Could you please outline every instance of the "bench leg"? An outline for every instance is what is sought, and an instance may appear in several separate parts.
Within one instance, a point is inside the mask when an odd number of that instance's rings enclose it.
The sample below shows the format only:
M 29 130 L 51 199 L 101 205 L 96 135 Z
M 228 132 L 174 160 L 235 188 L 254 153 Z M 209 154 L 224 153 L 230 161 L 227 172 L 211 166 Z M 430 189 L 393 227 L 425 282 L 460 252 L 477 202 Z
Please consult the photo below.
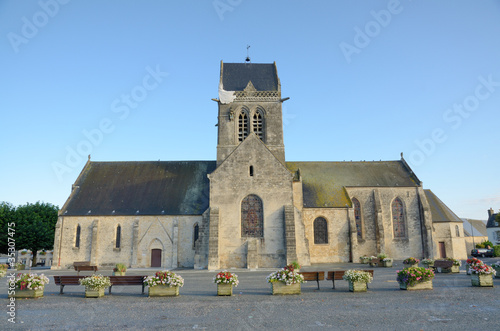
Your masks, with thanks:
M 109 288 L 108 294 L 111 295 L 112 284 Z
M 333 286 L 332 289 L 335 289 L 335 281 L 332 277 L 332 282 Z
M 142 288 L 142 294 L 144 294 L 145 285 L 143 283 Z
M 60 295 L 64 294 L 63 293 L 63 291 L 64 285 L 60 285 Z
M 315 280 L 317 281 L 317 290 L 320 290 L 319 281 L 319 279 Z

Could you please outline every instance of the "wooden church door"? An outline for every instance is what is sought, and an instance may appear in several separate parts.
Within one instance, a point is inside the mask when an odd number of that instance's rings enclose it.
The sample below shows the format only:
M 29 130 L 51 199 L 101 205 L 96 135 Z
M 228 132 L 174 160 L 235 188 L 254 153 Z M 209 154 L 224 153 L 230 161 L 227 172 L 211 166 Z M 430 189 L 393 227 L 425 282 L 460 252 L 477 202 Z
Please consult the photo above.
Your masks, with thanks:
M 160 249 L 152 249 L 151 252 L 151 267 L 161 267 L 161 260 L 162 250 Z

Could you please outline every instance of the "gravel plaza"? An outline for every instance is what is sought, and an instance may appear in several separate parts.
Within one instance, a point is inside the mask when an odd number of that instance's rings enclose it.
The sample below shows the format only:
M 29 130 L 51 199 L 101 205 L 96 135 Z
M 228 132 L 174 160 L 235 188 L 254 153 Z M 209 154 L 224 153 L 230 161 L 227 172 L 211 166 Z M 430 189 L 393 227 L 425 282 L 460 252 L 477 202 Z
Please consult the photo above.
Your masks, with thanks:
M 85 298 L 83 286 L 65 286 L 63 295 L 59 295 L 59 287 L 54 284 L 53 275 L 76 275 L 74 270 L 60 271 L 36 268 L 32 272 L 43 273 L 51 280 L 45 287 L 44 297 L 39 299 L 15 299 L 15 324 L 9 322 L 6 277 L 0 284 L 4 312 L 1 330 L 91 330 L 103 329 L 158 330 L 181 330 L 194 329 L 217 330 L 253 330 L 257 329 L 284 330 L 323 329 L 346 330 L 436 330 L 499 329 L 498 320 L 500 313 L 499 279 L 494 279 L 495 287 L 483 288 L 473 287 L 463 265 L 459 274 L 435 274 L 433 290 L 419 291 L 400 291 L 396 278 L 396 271 L 403 268 L 401 261 L 395 261 L 392 268 L 371 267 L 355 263 L 324 264 L 305 267 L 301 271 L 322 271 L 356 269 L 374 269 L 374 279 L 366 293 L 349 293 L 347 281 L 335 281 L 336 289 L 332 289 L 332 281 L 320 281 L 320 291 L 315 281 L 302 284 L 302 295 L 273 296 L 266 278 L 274 269 L 261 269 L 254 271 L 243 269 L 230 269 L 239 275 L 240 285 L 234 289 L 232 297 L 217 297 L 217 288 L 213 281 L 215 271 L 184 269 L 174 270 L 186 280 L 179 297 L 149 298 L 146 291 L 142 296 L 140 286 L 114 286 L 111 294 L 99 299 Z M 126 275 L 152 275 L 157 269 L 129 269 Z M 102 270 L 100 274 L 111 275 L 111 270 Z M 497 260 L 485 258 L 485 263 L 490 264 Z M 81 272 L 85 276 L 91 272 Z

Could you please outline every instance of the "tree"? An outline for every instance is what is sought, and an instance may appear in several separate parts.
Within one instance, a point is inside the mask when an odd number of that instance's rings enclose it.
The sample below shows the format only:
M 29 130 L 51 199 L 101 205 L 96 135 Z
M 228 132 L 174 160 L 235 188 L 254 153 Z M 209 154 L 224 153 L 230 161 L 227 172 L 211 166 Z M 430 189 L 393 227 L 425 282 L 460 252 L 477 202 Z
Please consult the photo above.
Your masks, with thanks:
M 48 203 L 42 203 L 38 202 L 34 204 L 27 203 L 26 205 L 20 206 L 16 209 L 16 226 L 15 231 L 16 245 L 17 249 L 24 248 L 31 250 L 33 257 L 32 264 L 36 264 L 37 251 L 43 249 L 49 250 L 53 248 L 54 241 L 55 227 L 58 216 L 58 207 Z
M 15 207 L 7 202 L 0 202 L 0 253 L 4 254 L 8 254 L 8 249 L 9 239 L 8 240 L 9 233 L 14 233 L 15 228 L 8 226 L 15 222 L 16 216 L 15 211 Z M 10 227 L 10 232 L 9 230 Z M 10 244 L 13 245 L 15 244 Z

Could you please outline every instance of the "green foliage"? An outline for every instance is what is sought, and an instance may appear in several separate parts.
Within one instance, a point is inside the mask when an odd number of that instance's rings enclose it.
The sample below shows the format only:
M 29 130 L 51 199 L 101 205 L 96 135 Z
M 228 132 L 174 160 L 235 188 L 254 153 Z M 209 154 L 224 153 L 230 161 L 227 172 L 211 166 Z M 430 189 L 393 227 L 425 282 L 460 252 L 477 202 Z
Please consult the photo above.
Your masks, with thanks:
M 500 257 L 500 245 L 495 245 L 497 246 L 493 246 L 494 250 L 494 256 L 496 257 Z
M 33 262 L 36 262 L 36 252 L 42 249 L 49 250 L 53 248 L 55 227 L 58 215 L 58 207 L 51 204 L 38 202 L 34 204 L 27 203 L 26 205 L 22 205 L 15 208 L 10 204 L 3 202 L 0 205 L 0 253 L 8 253 L 8 237 L 15 238 L 15 246 L 18 251 L 20 248 L 32 250 L 33 254 Z
M 491 246 L 489 247 L 492 248 L 494 246 L 492 242 L 490 241 L 485 241 L 480 244 L 483 245 L 485 249 L 487 246 Z
M 476 244 L 476 248 L 484 248 L 486 247 L 482 244 L 478 244 L 480 243 Z

